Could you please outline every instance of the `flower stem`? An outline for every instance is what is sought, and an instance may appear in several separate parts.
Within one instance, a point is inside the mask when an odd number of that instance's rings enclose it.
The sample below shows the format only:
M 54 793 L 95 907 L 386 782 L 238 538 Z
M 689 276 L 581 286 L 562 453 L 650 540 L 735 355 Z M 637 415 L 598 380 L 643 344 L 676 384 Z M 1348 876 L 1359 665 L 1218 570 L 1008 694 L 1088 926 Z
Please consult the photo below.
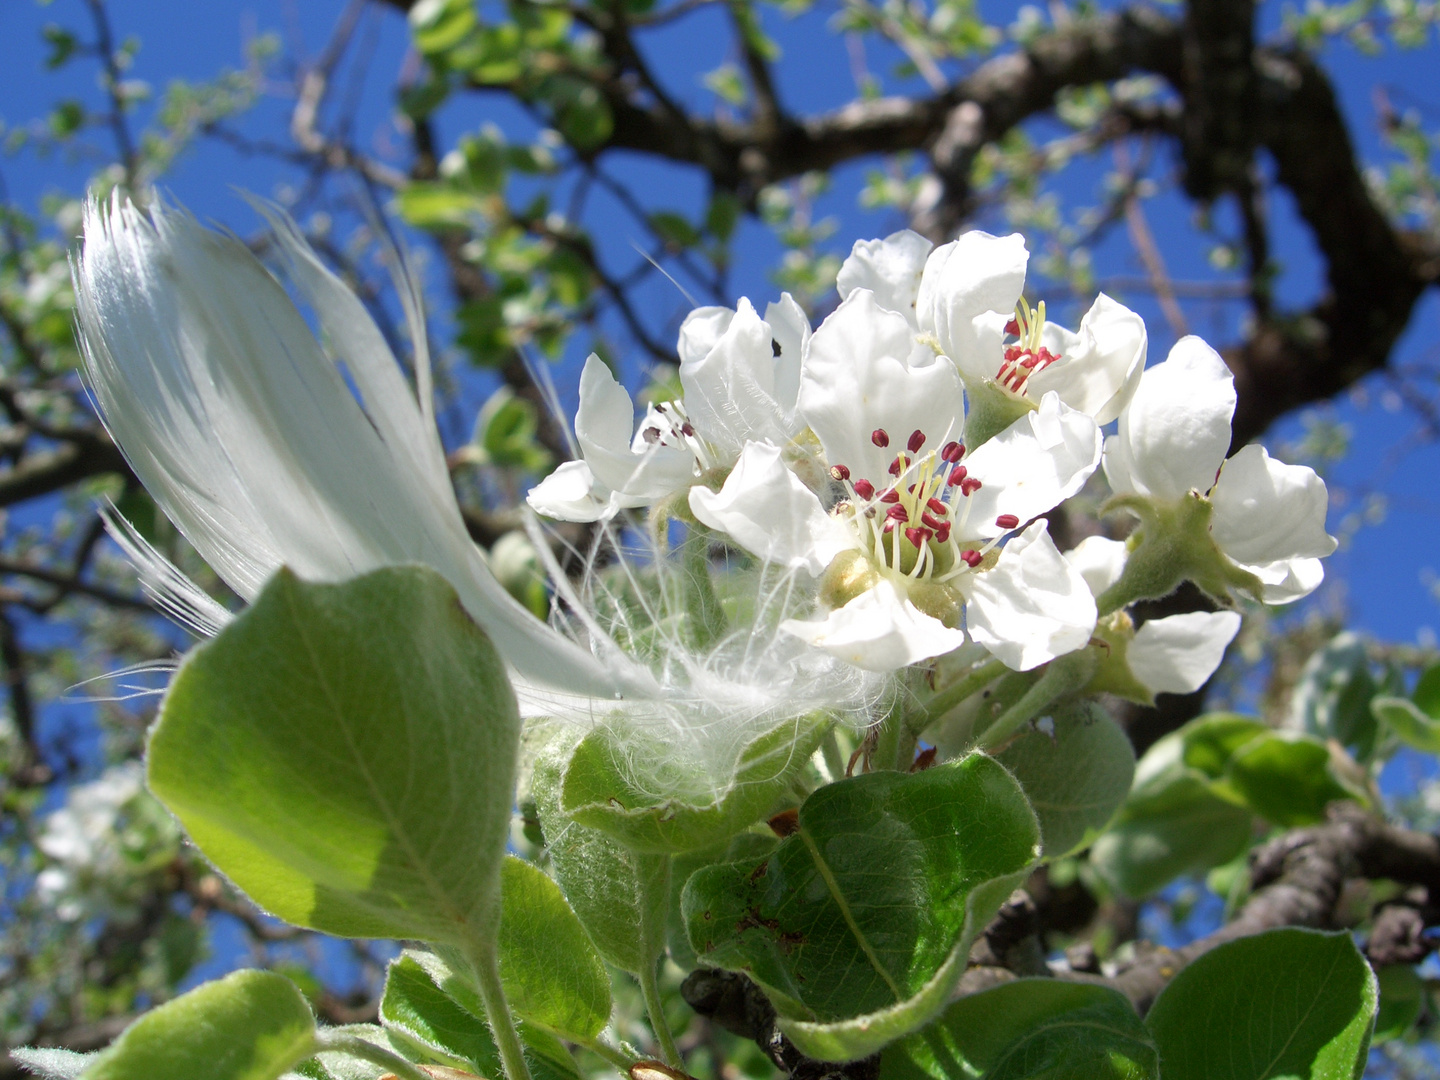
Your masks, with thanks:
M 832 782 L 840 780 L 844 778 L 847 765 L 846 760 L 839 747 L 833 726 L 824 737 L 821 745 L 823 760 Z
M 724 636 L 728 629 L 728 621 L 713 587 L 709 555 L 711 535 L 708 529 L 698 523 L 688 526 L 689 534 L 682 545 L 683 560 L 684 594 L 690 643 L 699 649 L 713 644 Z
M 317 1034 L 316 1052 L 338 1052 L 370 1062 L 393 1073 L 399 1080 L 433 1080 L 430 1076 L 413 1063 L 384 1048 L 352 1035 L 331 1035 L 323 1032 Z
M 954 684 L 937 692 L 926 701 L 912 710 L 908 717 L 912 730 L 920 733 L 966 699 L 1006 673 L 1008 669 L 999 659 L 992 659 L 974 668 Z
M 472 967 L 490 1028 L 500 1055 L 507 1080 L 531 1080 L 521 1041 L 508 1005 L 499 972 L 494 940 L 481 941 L 475 940 L 467 945 L 465 953 Z
M 872 757 L 872 767 L 878 770 L 908 771 L 914 757 L 917 739 L 907 720 L 903 706 L 897 702 L 877 726 L 875 747 Z
M 638 1058 L 629 1057 L 621 1051 L 599 1038 L 591 1039 L 577 1039 L 575 1044 L 600 1057 L 617 1069 L 623 1075 L 628 1076 L 628 1071 Z M 570 1034 L 569 1038 L 576 1037 Z
M 1068 695 L 1084 687 L 1095 673 L 1096 661 L 1091 649 L 1084 648 L 1052 660 L 1038 680 L 1033 683 L 1020 699 L 1002 713 L 1000 717 L 980 734 L 976 748 L 988 752 L 996 752 L 1027 723 Z
M 667 855 L 642 855 L 636 855 L 638 881 L 642 894 L 640 898 L 642 961 L 641 970 L 635 973 L 640 984 L 650 1022 L 666 1063 L 674 1068 L 683 1069 L 683 1062 L 665 1017 L 657 979 L 657 966 L 664 949 L 665 921 L 668 910 L 671 869 L 671 858 Z

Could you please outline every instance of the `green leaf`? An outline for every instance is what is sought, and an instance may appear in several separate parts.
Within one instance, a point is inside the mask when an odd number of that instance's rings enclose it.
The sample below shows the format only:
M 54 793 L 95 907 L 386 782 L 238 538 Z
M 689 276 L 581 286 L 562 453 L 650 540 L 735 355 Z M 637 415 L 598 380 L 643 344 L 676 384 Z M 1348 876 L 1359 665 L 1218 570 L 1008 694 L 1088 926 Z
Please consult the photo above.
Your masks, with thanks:
M 1251 717 L 1230 713 L 1216 713 L 1203 716 L 1185 725 L 1180 734 L 1183 745 L 1183 763 L 1215 779 L 1223 776 L 1235 752 L 1255 738 L 1270 733 L 1268 726 Z
M 484 1015 L 482 1003 L 471 981 L 458 975 L 438 955 L 408 950 L 390 964 L 379 1010 L 381 1022 L 392 1036 L 441 1063 L 477 1072 L 480 1076 L 501 1077 L 505 1072 Z M 544 1032 L 523 1024 L 519 1025 L 527 1059 L 536 1080 L 579 1080 L 572 1060 L 558 1040 Z
M 557 884 L 537 867 L 508 855 L 502 868 L 503 908 L 499 942 L 500 972 L 513 1013 L 570 1039 L 589 1039 L 599 1034 L 609 1022 L 611 1003 L 609 979 L 602 962 Z
M 780 1027 L 805 1054 L 823 1060 L 848 1060 L 872 1054 L 889 1042 L 924 1025 L 941 1010 L 964 970 L 971 939 L 1029 869 L 1038 851 L 1039 827 L 1016 781 L 994 759 L 977 754 L 917 774 L 876 773 L 823 786 L 800 806 L 796 831 L 764 859 L 700 869 L 685 885 L 682 907 L 691 944 L 704 963 L 745 972 L 765 989 L 781 1015 Z
M 1038 730 L 1029 732 L 997 756 L 1022 785 L 1040 823 L 1045 857 L 1055 859 L 1090 844 L 1126 799 L 1136 768 L 1131 740 L 1101 707 L 1089 701 L 1054 715 L 1053 736 Z
M 1350 794 L 1330 773 L 1330 751 L 1316 739 L 1293 733 L 1268 733 L 1242 746 L 1231 758 L 1226 773 L 1226 784 L 1241 796 L 1254 811 L 1272 822 L 1286 828 L 1324 821 L 1326 805 L 1332 801 L 1349 798 Z
M 1371 708 L 1377 720 L 1386 725 L 1406 744 L 1422 752 L 1435 754 L 1440 753 L 1440 722 L 1409 700 L 1402 698 L 1381 695 L 1372 699 Z
M 775 836 L 743 831 L 727 843 L 673 857 L 667 929 L 667 944 L 671 956 L 682 969 L 689 971 L 701 966 L 687 936 L 682 906 L 683 888 L 691 875 L 702 868 L 722 863 L 755 860 L 770 854 L 778 842 Z
M 613 130 L 613 118 L 609 104 L 596 85 L 583 79 L 568 75 L 557 75 L 546 80 L 541 92 L 554 112 L 556 126 L 571 145 L 582 151 L 596 149 L 608 140 Z
M 1347 632 L 1337 636 L 1308 659 L 1292 694 L 1290 725 L 1323 740 L 1333 738 L 1343 745 L 1355 747 L 1360 758 L 1366 758 L 1373 749 L 1376 733 L 1375 720 L 1370 708 L 1370 700 L 1379 689 L 1371 674 L 1367 646 L 1357 635 Z
M 82 1072 L 83 1080 L 248 1080 L 273 1080 L 315 1052 L 315 1024 L 309 1006 L 294 985 L 279 974 L 246 969 L 201 986 L 141 1016 Z
M 1436 663 L 1425 670 L 1420 677 L 1411 698 L 1420 710 L 1433 719 L 1440 719 L 1440 663 Z
M 1023 979 L 963 998 L 948 1007 L 936 1022 L 886 1048 L 881 1059 L 881 1074 L 887 1080 L 945 1080 L 982 1074 L 989 1080 L 1156 1080 L 1159 1060 L 1151 1037 L 1126 997 L 1111 988 L 1047 979 Z
M 604 832 L 574 822 L 559 808 L 564 763 L 555 755 L 542 754 L 536 764 L 531 787 L 554 873 L 579 920 L 602 957 L 615 966 L 633 974 L 653 969 L 664 942 L 643 932 L 643 928 L 663 923 L 663 896 L 644 879 L 651 866 L 647 858 L 631 850 Z
M 409 20 L 413 39 L 417 50 L 426 55 L 442 54 L 460 44 L 476 25 L 475 0 L 420 0 L 409 10 Z
M 1262 1080 L 1301 1077 L 1311 1080 L 1358 1080 L 1365 1063 L 1377 998 L 1376 978 L 1346 931 L 1333 934 L 1292 928 L 1276 930 L 1221 945 L 1187 965 L 1162 992 L 1146 1019 L 1159 1050 L 1164 1080 Z
M 817 713 L 781 723 L 743 747 L 729 780 L 717 791 L 712 777 L 698 775 L 668 798 L 654 795 L 653 786 L 635 778 L 635 761 L 666 761 L 664 745 L 638 746 L 636 733 L 597 727 L 579 743 L 565 771 L 559 807 L 574 820 L 607 832 L 636 851 L 663 854 L 695 850 L 722 842 L 767 814 L 816 750 L 833 721 L 827 714 Z
M 99 1053 L 81 1053 L 59 1048 L 21 1047 L 8 1050 L 11 1058 L 30 1072 L 46 1080 L 76 1080 L 91 1063 L 99 1057 Z
M 481 203 L 473 193 L 459 189 L 448 183 L 413 182 L 400 191 L 397 197 L 397 210 L 406 222 L 418 228 L 436 230 L 470 227 L 481 210 Z
M 1228 862 L 1244 849 L 1252 835 L 1252 818 L 1249 810 L 1215 794 L 1208 779 L 1198 770 L 1181 770 L 1143 788 L 1137 785 L 1110 828 L 1093 845 L 1089 856 L 1093 865 L 1116 889 L 1138 900 L 1153 893 L 1175 878 Z
M 174 812 L 201 850 L 261 906 L 292 923 L 347 937 L 387 937 L 460 943 L 493 934 L 500 914 L 499 878 L 512 804 L 519 731 L 518 711 L 499 656 L 443 578 L 426 567 L 392 567 L 337 585 L 306 584 L 286 569 L 278 572 L 254 603 L 216 638 L 190 654 L 171 686 L 148 746 L 150 788 Z
M 1381 968 L 1376 972 L 1379 1000 L 1373 1040 L 1376 1044 L 1405 1035 L 1419 1018 L 1425 996 L 1425 984 L 1413 966 L 1405 964 L 1393 964 Z

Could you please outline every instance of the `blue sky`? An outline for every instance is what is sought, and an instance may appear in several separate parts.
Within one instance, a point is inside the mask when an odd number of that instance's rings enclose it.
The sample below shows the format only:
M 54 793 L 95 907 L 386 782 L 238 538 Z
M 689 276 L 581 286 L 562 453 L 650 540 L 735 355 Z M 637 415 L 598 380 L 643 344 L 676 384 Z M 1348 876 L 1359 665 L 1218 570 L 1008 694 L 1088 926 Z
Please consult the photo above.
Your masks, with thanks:
M 1380 379 L 1334 405 L 1334 416 L 1353 430 L 1354 452 L 1331 475 L 1336 494 L 1331 530 L 1370 491 L 1387 497 L 1384 522 L 1361 530 L 1329 564 L 1334 585 L 1320 603 L 1346 603 L 1353 625 L 1382 637 L 1410 642 L 1440 630 L 1440 605 L 1425 584 L 1440 570 L 1440 447 L 1408 447 L 1415 419 L 1395 405 Z M 173 78 L 204 79 L 242 63 L 242 43 L 255 33 L 275 31 L 311 57 L 322 48 L 344 0 L 187 0 L 113 0 L 112 17 L 118 37 L 138 36 L 144 45 L 131 74 L 160 90 Z M 59 97 L 79 97 L 100 105 L 93 64 L 81 59 L 56 74 L 44 70 L 38 32 L 47 21 L 82 30 L 89 25 L 80 0 L 11 0 L 0 7 L 0 40 L 6 42 L 0 73 L 0 119 L 11 129 L 32 123 Z M 1373 119 L 1372 87 L 1383 83 L 1399 106 L 1425 108 L 1432 126 L 1440 109 L 1440 83 L 1433 75 L 1434 49 L 1366 58 L 1343 44 L 1326 50 L 1354 136 L 1372 159 L 1382 152 Z M 766 21 L 786 52 L 779 71 L 781 97 L 793 111 L 808 112 L 835 106 L 853 97 L 852 61 L 842 39 L 826 30 L 829 8 L 790 19 L 768 10 Z M 255 224 L 252 213 L 232 195 L 232 186 L 272 196 L 294 174 L 284 165 L 208 143 L 191 151 L 165 180 L 166 187 L 198 213 L 244 231 Z M 716 13 L 703 11 L 647 39 L 653 65 L 677 96 L 698 108 L 712 107 L 699 75 L 728 59 L 730 35 Z M 358 42 L 373 50 L 373 77 L 361 97 L 355 141 L 370 152 L 403 154 L 404 142 L 391 125 L 387 89 L 406 58 L 405 26 L 400 16 L 386 10 L 363 26 Z M 46 191 L 78 191 L 95 162 L 26 151 L 0 161 L 11 199 L 32 209 Z M 1320 269 L 1307 233 L 1281 197 L 1272 205 L 1273 244 L 1286 269 L 1278 288 L 1282 303 L 1305 303 L 1321 289 Z M 1166 194 L 1146 206 L 1173 277 L 1194 281 L 1214 277 L 1191 227 L 1191 206 Z M 632 184 L 647 202 L 693 213 L 703 204 L 705 190 L 695 173 L 619 155 L 607 168 Z M 840 220 L 832 248 L 842 254 L 854 239 L 884 234 L 899 224 L 891 213 L 861 211 L 855 195 L 874 162 L 841 169 L 819 209 Z M 767 298 L 776 291 L 768 279 L 781 251 L 767 229 L 753 223 L 742 230 L 733 282 L 735 293 Z M 527 116 L 496 96 L 469 96 L 446 108 L 439 125 L 447 139 L 490 120 L 518 138 L 533 128 Z M 1420 307 L 1395 356 L 1401 364 L 1440 360 L 1440 304 L 1432 293 Z M 602 252 L 616 267 L 632 263 L 639 228 L 618 214 L 595 230 Z M 239 125 L 249 135 L 284 139 L 288 102 L 270 97 Z M 1152 362 L 1162 358 L 1174 338 L 1156 307 L 1142 296 L 1125 296 L 1150 323 Z M 1121 231 L 1097 247 L 1097 262 L 1106 273 L 1137 275 Z M 1100 168 L 1077 167 L 1061 191 L 1076 202 L 1095 201 Z M 658 284 L 640 299 L 666 313 L 676 305 L 669 285 Z M 1291 416 L 1270 433 L 1271 446 L 1296 438 L 1302 430 L 1300 418 Z M 981 0 L 981 12 L 1001 24 L 1011 21 L 1017 5 Z M 1222 345 L 1235 328 L 1196 319 L 1194 329 Z M 870 69 L 883 77 L 893 58 L 872 47 L 867 58 Z M 1283 8 L 1272 3 L 1262 9 L 1262 28 L 1273 33 Z M 917 88 L 888 78 L 888 93 Z M 556 375 L 563 388 L 575 377 L 564 367 Z M 643 364 L 635 357 L 624 368 L 638 377 Z M 1174 174 L 1168 161 L 1156 175 Z

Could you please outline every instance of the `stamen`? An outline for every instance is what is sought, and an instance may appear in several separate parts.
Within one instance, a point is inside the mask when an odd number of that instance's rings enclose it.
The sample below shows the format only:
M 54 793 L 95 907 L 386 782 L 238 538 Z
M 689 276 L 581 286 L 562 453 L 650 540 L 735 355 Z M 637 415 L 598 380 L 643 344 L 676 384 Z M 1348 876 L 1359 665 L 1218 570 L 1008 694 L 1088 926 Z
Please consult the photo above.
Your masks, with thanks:
M 936 539 L 942 544 L 949 541 L 951 530 L 951 526 L 949 522 L 943 522 L 936 530 L 935 535 Z
M 965 451 L 964 444 L 952 441 L 944 445 L 940 452 L 940 456 L 945 462 L 953 464 L 959 462 L 963 456 Z
M 922 547 L 928 540 L 930 533 L 927 529 L 913 527 L 905 529 L 904 534 L 907 540 L 918 549 Z
M 856 494 L 867 501 L 873 498 L 875 494 L 875 488 L 871 482 L 863 478 L 855 481 L 853 486 Z
M 883 429 L 875 429 L 871 435 L 871 440 L 874 445 L 880 448 L 884 448 L 888 447 L 890 441 L 887 432 Z
M 879 498 L 882 503 L 893 504 L 899 502 L 900 496 L 899 492 L 892 488 L 883 492 Z
M 981 489 L 983 485 L 981 481 L 977 478 L 967 476 L 961 483 L 961 490 L 963 495 L 968 496 Z
M 973 549 L 969 549 L 962 552 L 960 557 L 967 565 L 973 569 L 980 565 L 984 557 L 979 551 Z
M 932 512 L 939 515 L 945 515 L 948 511 L 948 506 L 936 497 L 930 497 L 927 501 L 926 506 Z
M 907 447 L 912 454 L 918 453 L 926 441 L 926 437 L 921 430 L 917 429 L 911 435 L 907 443 Z
M 904 471 L 908 464 L 904 455 L 898 455 L 892 462 L 889 467 L 889 471 L 890 475 L 898 477 Z
M 1019 517 L 1013 514 L 1000 514 L 995 520 L 997 526 L 1006 529 L 1012 529 L 1019 525 Z
M 922 513 L 921 518 L 922 524 L 934 530 L 941 529 L 942 523 L 929 513 Z
M 909 519 L 909 514 L 905 507 L 900 505 L 895 505 L 890 508 L 886 515 L 888 519 L 900 522 L 907 522 Z
M 832 478 L 838 481 L 847 481 L 850 477 L 850 470 L 845 465 L 835 465 L 830 470 L 830 474 Z

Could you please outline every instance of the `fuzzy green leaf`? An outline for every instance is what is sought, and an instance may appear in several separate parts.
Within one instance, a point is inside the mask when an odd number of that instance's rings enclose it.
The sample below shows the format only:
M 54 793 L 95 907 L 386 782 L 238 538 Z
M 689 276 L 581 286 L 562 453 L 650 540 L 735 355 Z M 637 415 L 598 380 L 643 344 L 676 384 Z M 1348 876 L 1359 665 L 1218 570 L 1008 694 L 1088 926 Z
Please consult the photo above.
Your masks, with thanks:
M 148 759 L 150 788 L 174 812 L 204 853 L 264 908 L 292 923 L 347 937 L 387 937 L 459 943 L 493 933 L 499 914 L 499 877 L 512 803 L 520 720 L 499 656 L 441 576 L 427 568 L 395 566 L 337 585 L 308 584 L 282 569 L 252 605 L 211 642 L 192 652 L 173 683 L 150 741 Z
M 1272 931 L 1221 945 L 1188 964 L 1162 992 L 1146 1019 L 1159 1051 L 1164 1080 L 1356 1080 L 1364 1068 L 1378 996 L 1375 976 L 1346 931 L 1333 934 L 1292 928 Z
M 1055 714 L 1053 735 L 1038 730 L 1027 733 L 997 757 L 1015 776 L 1026 793 L 1040 823 L 1045 857 L 1054 859 L 1088 845 L 1110 820 L 1129 794 L 1135 770 L 1133 746 L 1124 732 L 1097 704 L 1088 702 Z
M 573 820 L 606 832 L 638 852 L 667 854 L 700 849 L 725 841 L 769 812 L 813 754 L 832 723 L 828 715 L 813 714 L 784 722 L 753 740 L 741 751 L 728 781 L 717 789 L 710 776 L 694 776 L 688 793 L 656 798 L 635 775 L 636 761 L 664 759 L 664 745 L 637 746 L 633 734 L 627 737 L 607 727 L 598 727 L 579 743 L 566 769 L 560 795 L 560 808 Z
M 243 1080 L 274 1080 L 315 1051 L 315 1022 L 308 1005 L 295 986 L 282 976 L 257 970 L 244 970 L 205 984 L 145 1014 L 131 1025 L 80 1074 L 83 1080 Z
M 880 1072 L 888 1080 L 942 1080 L 984 1074 L 987 1080 L 1156 1080 L 1159 1060 L 1150 1035 L 1127 999 L 1114 989 L 1049 979 L 1023 979 L 963 998 L 948 1007 L 936 1022 L 885 1049 Z
M 829 1061 L 859 1058 L 924 1025 L 941 1010 L 963 970 L 973 936 L 1020 880 L 1038 853 L 1039 827 L 1016 781 L 994 759 L 978 754 L 916 774 L 876 773 L 828 785 L 813 793 L 799 809 L 797 830 L 763 859 L 706 868 L 692 875 L 684 888 L 682 907 L 691 944 L 704 963 L 744 971 L 763 986 L 781 1014 L 781 1028 L 806 1055 Z

